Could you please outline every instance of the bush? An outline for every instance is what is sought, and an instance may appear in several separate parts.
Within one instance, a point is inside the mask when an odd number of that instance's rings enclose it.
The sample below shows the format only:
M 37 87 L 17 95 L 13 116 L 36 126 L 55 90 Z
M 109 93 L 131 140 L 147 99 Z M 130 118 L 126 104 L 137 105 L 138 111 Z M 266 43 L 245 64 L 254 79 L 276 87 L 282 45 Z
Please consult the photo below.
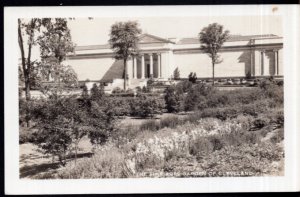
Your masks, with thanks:
M 214 151 L 214 146 L 210 140 L 208 138 L 204 137 L 198 137 L 197 139 L 193 140 L 190 144 L 189 151 L 191 155 L 198 156 L 206 155 Z
M 188 92 L 193 85 L 190 81 L 184 80 L 186 81 L 180 81 L 180 82 L 176 84 L 175 88 L 177 93 L 179 94 L 183 94 Z
M 269 124 L 269 120 L 266 118 L 260 117 L 256 119 L 253 121 L 253 126 L 258 129 L 260 129 L 268 125 Z
M 65 167 L 61 169 L 58 174 L 58 178 L 67 179 L 93 178 L 124 178 L 128 177 L 130 173 L 126 166 L 124 162 L 124 155 L 119 149 L 115 148 L 110 148 L 109 150 L 97 151 L 93 157 L 82 160 L 77 162 L 76 166 L 72 166 L 72 162 Z
M 124 93 L 124 90 L 118 87 L 117 87 L 113 89 L 112 93 L 115 94 Z
M 90 91 L 91 93 L 90 98 L 92 99 L 90 100 L 98 101 L 100 100 L 105 96 L 104 89 L 103 85 L 100 85 L 99 88 L 95 82 L 93 85 L 93 86 Z M 84 93 L 83 96 L 85 96 Z M 83 91 L 85 91 L 84 89 Z
M 19 137 L 19 144 L 28 143 L 33 143 L 35 139 L 33 133 L 34 135 L 35 129 L 26 127 L 22 127 L 20 128 Z
M 214 151 L 222 149 L 224 147 L 224 143 L 219 137 L 215 136 L 212 136 L 208 138 L 211 144 L 212 144 L 213 150 Z
M 207 86 L 203 84 L 197 84 L 190 88 L 184 100 L 184 110 L 186 111 L 190 111 L 197 110 L 197 109 L 201 110 L 208 107 L 207 103 L 207 99 L 210 98 L 211 98 L 213 89 L 212 86 Z
M 180 78 L 180 73 L 178 67 L 174 70 L 173 76 L 175 80 L 179 80 Z
M 188 77 L 189 81 L 193 83 L 196 83 L 197 79 L 197 76 L 195 72 L 193 72 L 195 73 L 191 72 Z
M 165 90 L 165 98 L 164 96 L 167 111 L 170 113 L 177 112 L 181 111 L 181 99 L 182 95 L 180 95 L 180 92 L 176 91 L 176 87 L 173 85 L 169 87 Z
M 270 139 L 270 140 L 273 144 L 280 143 L 283 139 L 284 141 L 284 129 L 280 128 L 282 129 L 278 129 L 276 133 L 275 131 L 275 133 Z
M 136 116 L 142 117 L 144 118 L 148 117 L 152 117 L 156 114 L 161 114 L 163 111 L 164 106 L 164 102 L 161 100 L 154 97 L 155 98 L 148 97 L 144 95 L 140 95 L 142 96 L 136 97 L 131 104 L 131 115 Z

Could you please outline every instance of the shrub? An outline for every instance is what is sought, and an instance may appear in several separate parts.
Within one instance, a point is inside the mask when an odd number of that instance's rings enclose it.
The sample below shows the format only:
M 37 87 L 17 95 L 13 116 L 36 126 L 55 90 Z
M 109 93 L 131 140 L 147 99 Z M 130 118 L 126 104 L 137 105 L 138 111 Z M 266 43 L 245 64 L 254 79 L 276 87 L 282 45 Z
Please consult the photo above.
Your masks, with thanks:
M 124 160 L 124 154 L 118 149 L 113 147 L 108 150 L 97 151 L 91 158 L 87 158 L 80 161 L 75 165 L 77 166 L 72 166 L 72 162 L 65 167 L 61 169 L 58 174 L 58 178 L 69 179 L 92 178 L 124 178 L 128 177 L 130 173 L 126 167 Z
M 283 139 L 284 141 L 284 129 L 280 128 L 282 129 L 278 129 L 275 133 L 270 139 L 270 140 L 273 144 L 280 143 Z
M 209 153 L 213 152 L 214 148 L 213 144 L 210 140 L 205 137 L 198 137 L 190 143 L 189 151 L 191 155 L 198 156 L 209 154 Z
M 99 88 L 95 82 L 93 85 L 93 86 L 90 91 L 91 93 L 90 97 L 91 99 L 92 100 L 97 101 L 102 99 L 105 94 L 104 92 L 104 88 L 103 85 L 100 85 Z
M 212 144 L 213 150 L 214 151 L 222 149 L 224 147 L 224 143 L 219 137 L 215 136 L 212 136 L 208 138 L 211 144 Z
M 142 117 L 144 118 L 148 117 L 152 117 L 156 114 L 158 114 L 162 113 L 164 107 L 164 103 L 162 100 L 155 98 L 148 97 L 144 95 L 142 95 L 133 100 L 133 101 L 131 104 L 131 115 L 136 116 Z
M 212 91 L 215 90 L 211 87 L 213 86 L 207 86 L 203 84 L 197 84 L 190 88 L 184 100 L 184 107 L 185 111 L 189 111 L 193 110 L 200 109 L 200 110 L 208 107 L 207 102 L 208 97 L 211 97 Z
M 186 81 L 180 81 L 180 82 L 176 84 L 175 88 L 179 95 L 180 94 L 187 93 L 192 86 L 193 85 L 190 81 L 184 80 Z
M 124 90 L 118 87 L 117 87 L 113 89 L 112 93 L 115 94 L 124 93 Z
M 269 120 L 266 118 L 260 117 L 256 119 L 253 121 L 253 126 L 258 129 L 260 129 L 264 127 L 269 124 Z
M 20 128 L 19 137 L 19 144 L 28 143 L 33 143 L 35 139 L 34 140 L 34 135 L 33 135 L 35 131 L 35 129 L 26 127 L 22 127 Z
M 177 90 L 176 92 L 176 87 L 173 85 L 169 87 L 165 90 L 165 98 L 164 96 L 167 111 L 170 113 L 177 112 L 181 111 L 181 100 L 182 94 L 181 96 Z
M 173 75 L 173 76 L 175 80 L 179 80 L 180 78 L 180 73 L 178 67 L 174 70 Z
M 197 79 L 197 76 L 195 72 L 193 72 L 195 73 L 191 72 L 188 77 L 189 81 L 193 83 L 196 83 Z

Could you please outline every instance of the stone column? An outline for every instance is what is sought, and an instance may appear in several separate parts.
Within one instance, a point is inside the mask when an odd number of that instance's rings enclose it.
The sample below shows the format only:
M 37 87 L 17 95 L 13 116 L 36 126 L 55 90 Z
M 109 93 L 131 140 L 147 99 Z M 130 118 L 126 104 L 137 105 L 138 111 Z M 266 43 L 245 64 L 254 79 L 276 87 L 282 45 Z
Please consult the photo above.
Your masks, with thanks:
M 254 52 L 254 64 L 255 76 L 260 76 L 261 74 L 261 70 L 260 72 L 261 68 L 261 59 L 260 55 L 261 55 L 260 51 L 256 50 Z
M 133 78 L 136 79 L 137 79 L 137 60 L 135 56 L 133 56 Z
M 273 50 L 274 52 L 274 75 L 278 75 L 278 64 L 279 66 L 278 61 L 278 50 L 277 49 Z
M 282 60 L 283 58 L 283 54 L 281 53 L 283 53 L 282 49 L 279 49 L 278 52 L 278 60 L 277 58 L 278 62 L 278 67 L 277 71 L 278 75 L 283 75 L 284 69 L 283 64 L 282 66 L 283 62 Z
M 157 63 L 158 67 L 158 78 L 161 78 L 161 61 L 160 54 L 157 54 L 157 59 L 158 63 L 157 61 L 158 65 Z
M 261 69 L 260 67 L 261 73 L 259 74 L 264 75 L 265 75 L 264 61 L 264 55 L 265 51 L 260 51 L 260 55 L 261 65 Z
M 153 58 L 152 54 L 149 54 L 150 62 L 150 78 L 151 78 L 155 77 L 153 75 Z
M 254 56 L 254 52 L 251 48 L 250 53 L 250 70 L 251 76 L 255 76 L 255 69 Z
M 141 79 L 144 79 L 145 77 L 145 63 L 144 54 L 142 54 L 141 57 Z

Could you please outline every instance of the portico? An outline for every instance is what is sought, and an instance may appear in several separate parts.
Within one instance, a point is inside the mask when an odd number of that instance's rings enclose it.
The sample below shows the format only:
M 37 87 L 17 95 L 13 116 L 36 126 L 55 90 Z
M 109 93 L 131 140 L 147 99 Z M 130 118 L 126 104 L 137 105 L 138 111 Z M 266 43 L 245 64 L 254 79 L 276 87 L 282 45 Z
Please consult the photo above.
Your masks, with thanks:
M 282 66 L 280 64 L 282 61 L 281 53 L 282 49 L 280 48 L 275 48 L 273 49 L 260 49 L 255 51 L 251 51 L 251 76 L 278 76 L 283 74 Z M 252 60 L 256 58 L 257 60 L 255 65 L 255 61 Z
M 132 61 L 129 61 L 127 68 L 128 68 L 127 73 L 130 73 L 128 76 L 129 78 L 138 79 L 144 79 L 153 78 L 157 79 L 158 78 L 162 78 L 162 74 L 161 53 L 141 53 L 141 54 L 133 56 L 132 57 Z M 132 70 L 132 73 L 129 71 Z

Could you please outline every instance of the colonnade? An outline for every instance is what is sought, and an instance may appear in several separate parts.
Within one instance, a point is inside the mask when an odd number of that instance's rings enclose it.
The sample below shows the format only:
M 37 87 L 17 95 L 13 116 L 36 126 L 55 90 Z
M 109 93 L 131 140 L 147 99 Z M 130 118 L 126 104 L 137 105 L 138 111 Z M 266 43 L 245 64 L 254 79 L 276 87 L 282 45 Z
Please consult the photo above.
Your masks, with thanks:
M 281 57 L 280 56 L 279 49 L 273 49 L 269 50 L 264 49 L 256 51 L 256 56 L 253 50 L 250 54 L 251 64 L 251 75 L 254 76 L 268 76 L 272 75 L 276 76 L 278 75 L 282 75 L 282 70 L 280 70 L 281 67 L 279 61 Z M 271 62 L 269 61 L 271 60 L 267 59 L 267 52 L 269 55 L 273 55 L 274 57 L 274 64 L 267 63 L 267 61 Z M 273 72 L 271 74 L 270 70 L 270 66 L 274 67 L 272 69 Z M 256 60 L 255 62 L 255 58 L 258 58 L 257 62 Z M 269 58 L 272 59 L 273 59 L 273 58 Z
M 137 79 L 139 78 L 143 79 L 148 78 L 160 78 L 162 77 L 161 58 L 161 54 L 159 53 L 144 53 L 138 55 L 132 56 L 132 65 L 130 64 L 127 66 L 132 66 L 132 72 L 133 70 L 132 77 L 133 79 Z M 155 61 L 157 66 L 156 71 L 156 75 L 154 75 L 154 59 Z M 150 67 L 149 70 L 147 69 L 148 65 Z M 138 58 L 140 63 L 138 65 Z M 149 63 L 147 66 L 146 63 Z M 140 72 L 138 72 L 139 69 Z M 156 57 L 155 59 L 153 58 Z

